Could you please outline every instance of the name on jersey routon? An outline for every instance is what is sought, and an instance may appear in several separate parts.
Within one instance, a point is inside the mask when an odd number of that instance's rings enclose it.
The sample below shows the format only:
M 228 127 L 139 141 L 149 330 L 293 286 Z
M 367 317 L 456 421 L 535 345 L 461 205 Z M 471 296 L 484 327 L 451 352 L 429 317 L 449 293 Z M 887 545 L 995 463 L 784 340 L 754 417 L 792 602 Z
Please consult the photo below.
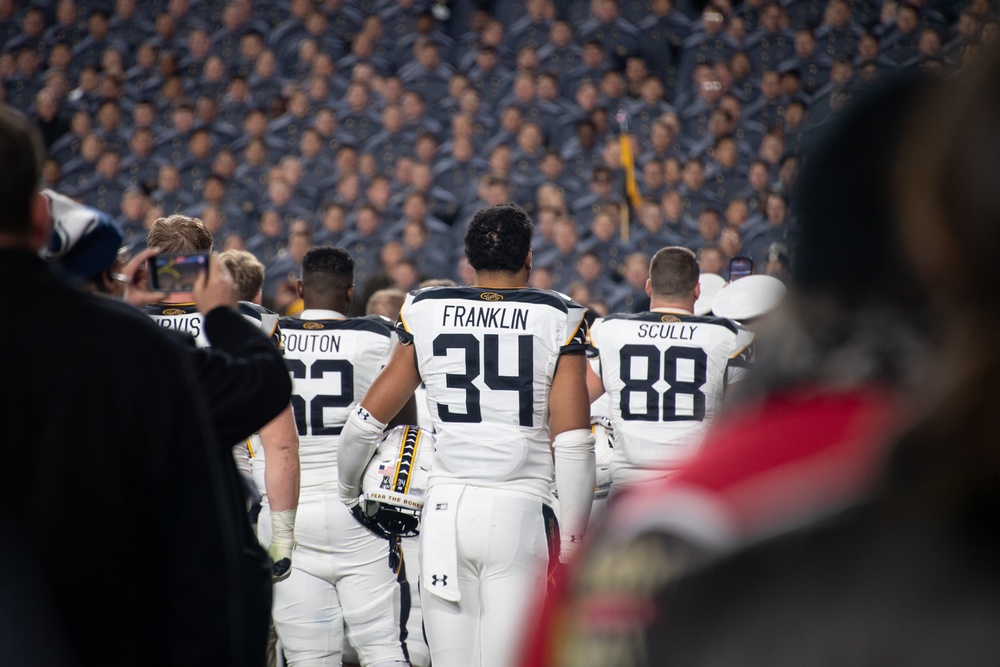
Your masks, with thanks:
M 468 306 L 453 304 L 446 304 L 443 309 L 441 325 L 445 327 L 467 327 L 528 330 L 528 309 L 505 306 L 492 307 L 488 306 Z
M 283 333 L 282 340 L 286 352 L 323 353 L 340 352 L 341 346 L 341 336 L 333 334 L 322 334 L 310 333 L 305 335 L 292 331 Z

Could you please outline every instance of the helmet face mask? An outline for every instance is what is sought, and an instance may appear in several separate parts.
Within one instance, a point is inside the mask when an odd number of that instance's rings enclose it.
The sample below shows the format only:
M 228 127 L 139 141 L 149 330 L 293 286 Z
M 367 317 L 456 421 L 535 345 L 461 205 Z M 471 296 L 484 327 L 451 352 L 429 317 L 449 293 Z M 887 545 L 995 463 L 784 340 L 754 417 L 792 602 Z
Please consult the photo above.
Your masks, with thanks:
M 371 460 L 368 464 L 362 479 L 362 494 L 364 501 L 355 508 L 354 517 L 373 533 L 385 539 L 392 539 L 396 537 L 412 537 L 419 534 L 419 520 L 429 479 L 435 441 L 432 434 L 415 426 L 399 426 L 385 432 Z

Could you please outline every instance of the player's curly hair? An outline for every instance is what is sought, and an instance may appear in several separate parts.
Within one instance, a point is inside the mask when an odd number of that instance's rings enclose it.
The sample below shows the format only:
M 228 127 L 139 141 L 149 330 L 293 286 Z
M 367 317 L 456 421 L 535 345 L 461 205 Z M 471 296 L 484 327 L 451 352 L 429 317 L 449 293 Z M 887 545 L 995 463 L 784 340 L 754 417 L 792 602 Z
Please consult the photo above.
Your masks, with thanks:
M 355 264 L 349 253 L 341 248 L 323 246 L 311 249 L 306 252 L 301 263 L 301 277 L 303 284 L 303 289 L 316 294 L 331 295 L 338 291 L 345 290 L 353 286 Z
M 466 255 L 470 265 L 477 271 L 495 271 L 515 273 L 521 269 L 530 250 L 533 231 L 533 225 L 526 212 L 514 203 L 506 203 L 483 209 L 476 213 L 470 224 L 465 237 L 465 245 Z

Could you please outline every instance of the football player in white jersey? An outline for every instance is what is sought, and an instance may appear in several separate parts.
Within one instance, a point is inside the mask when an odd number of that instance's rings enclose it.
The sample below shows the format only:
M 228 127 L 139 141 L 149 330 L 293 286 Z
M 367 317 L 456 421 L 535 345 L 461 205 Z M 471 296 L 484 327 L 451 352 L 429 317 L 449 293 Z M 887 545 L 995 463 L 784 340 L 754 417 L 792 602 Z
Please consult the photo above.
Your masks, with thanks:
M 273 539 L 267 546 L 273 565 L 273 577 L 282 578 L 288 575 L 294 539 L 293 535 L 299 491 L 298 441 L 290 407 L 259 430 L 260 441 L 270 460 L 267 478 L 272 507 Z M 176 214 L 154 221 L 147 237 L 147 245 L 162 252 L 176 253 L 211 252 L 213 245 L 212 235 L 199 219 Z M 202 316 L 195 307 L 190 292 L 173 292 L 162 301 L 146 306 L 143 310 L 162 327 L 186 332 L 194 337 L 198 347 L 206 347 L 211 343 L 203 333 Z M 261 331 L 279 345 L 277 315 L 251 301 L 239 301 L 239 311 L 248 319 L 258 324 Z M 234 460 L 245 459 L 245 444 L 235 446 Z
M 650 311 L 631 314 L 613 314 L 595 322 L 590 336 L 599 356 L 599 375 L 590 370 L 587 381 L 592 400 L 608 392 L 615 435 L 611 472 L 613 490 L 667 476 L 698 450 L 708 426 L 719 409 L 727 385 L 740 379 L 751 353 L 753 334 L 730 319 L 693 316 L 693 309 L 700 292 L 698 263 L 694 252 L 682 247 L 665 247 L 652 257 L 646 288 L 651 300 Z
M 391 324 L 381 316 L 346 318 L 354 290 L 354 264 L 349 254 L 340 248 L 322 247 L 309 250 L 304 257 L 297 289 L 305 307 L 298 317 L 281 319 L 286 364 L 293 379 L 292 408 L 300 442 L 301 490 L 295 529 L 296 545 L 290 577 L 274 586 L 273 619 L 289 665 L 340 666 L 345 631 L 363 666 L 408 665 L 401 632 L 401 594 L 405 585 L 389 567 L 389 544 L 358 523 L 339 499 L 336 491 L 338 439 L 358 397 L 362 396 L 388 360 L 393 341 Z M 263 467 L 254 459 L 254 477 L 264 495 L 259 531 L 262 543 L 269 541 L 268 520 L 270 493 L 263 486 Z
M 587 329 L 584 308 L 558 293 L 526 287 L 531 265 L 532 222 L 518 206 L 507 203 L 479 211 L 471 223 L 465 237 L 466 254 L 477 275 L 473 287 L 430 287 L 408 294 L 395 329 L 401 341 L 387 366 L 352 413 L 341 438 L 338 461 L 341 499 L 347 506 L 358 506 L 360 478 L 383 428 L 423 380 L 427 390 L 437 442 L 428 495 L 421 520 L 421 600 L 427 639 L 434 667 L 506 666 L 513 665 L 528 606 L 546 583 L 547 567 L 570 555 L 583 538 L 593 498 L 595 467 L 586 382 Z M 549 508 L 553 461 L 562 512 L 558 524 Z M 553 537 L 561 529 L 560 542 Z

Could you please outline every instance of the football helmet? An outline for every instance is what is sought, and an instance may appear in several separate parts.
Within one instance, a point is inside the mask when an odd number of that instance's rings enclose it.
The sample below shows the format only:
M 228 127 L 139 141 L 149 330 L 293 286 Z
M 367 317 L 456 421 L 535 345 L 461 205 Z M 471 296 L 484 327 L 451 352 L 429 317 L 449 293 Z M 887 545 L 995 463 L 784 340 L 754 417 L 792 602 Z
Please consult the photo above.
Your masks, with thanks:
M 610 418 L 603 416 L 592 416 L 591 421 L 591 428 L 595 441 L 596 478 L 595 487 L 595 499 L 604 499 L 608 497 L 611 485 L 611 474 L 610 469 L 614 448 L 615 431 Z
M 419 521 L 432 464 L 435 441 L 434 436 L 428 431 L 415 426 L 396 426 L 384 434 L 376 448 L 374 456 L 368 464 L 361 482 L 362 500 L 354 514 L 359 522 L 375 534 L 386 539 L 398 537 L 412 537 L 419 534 Z

